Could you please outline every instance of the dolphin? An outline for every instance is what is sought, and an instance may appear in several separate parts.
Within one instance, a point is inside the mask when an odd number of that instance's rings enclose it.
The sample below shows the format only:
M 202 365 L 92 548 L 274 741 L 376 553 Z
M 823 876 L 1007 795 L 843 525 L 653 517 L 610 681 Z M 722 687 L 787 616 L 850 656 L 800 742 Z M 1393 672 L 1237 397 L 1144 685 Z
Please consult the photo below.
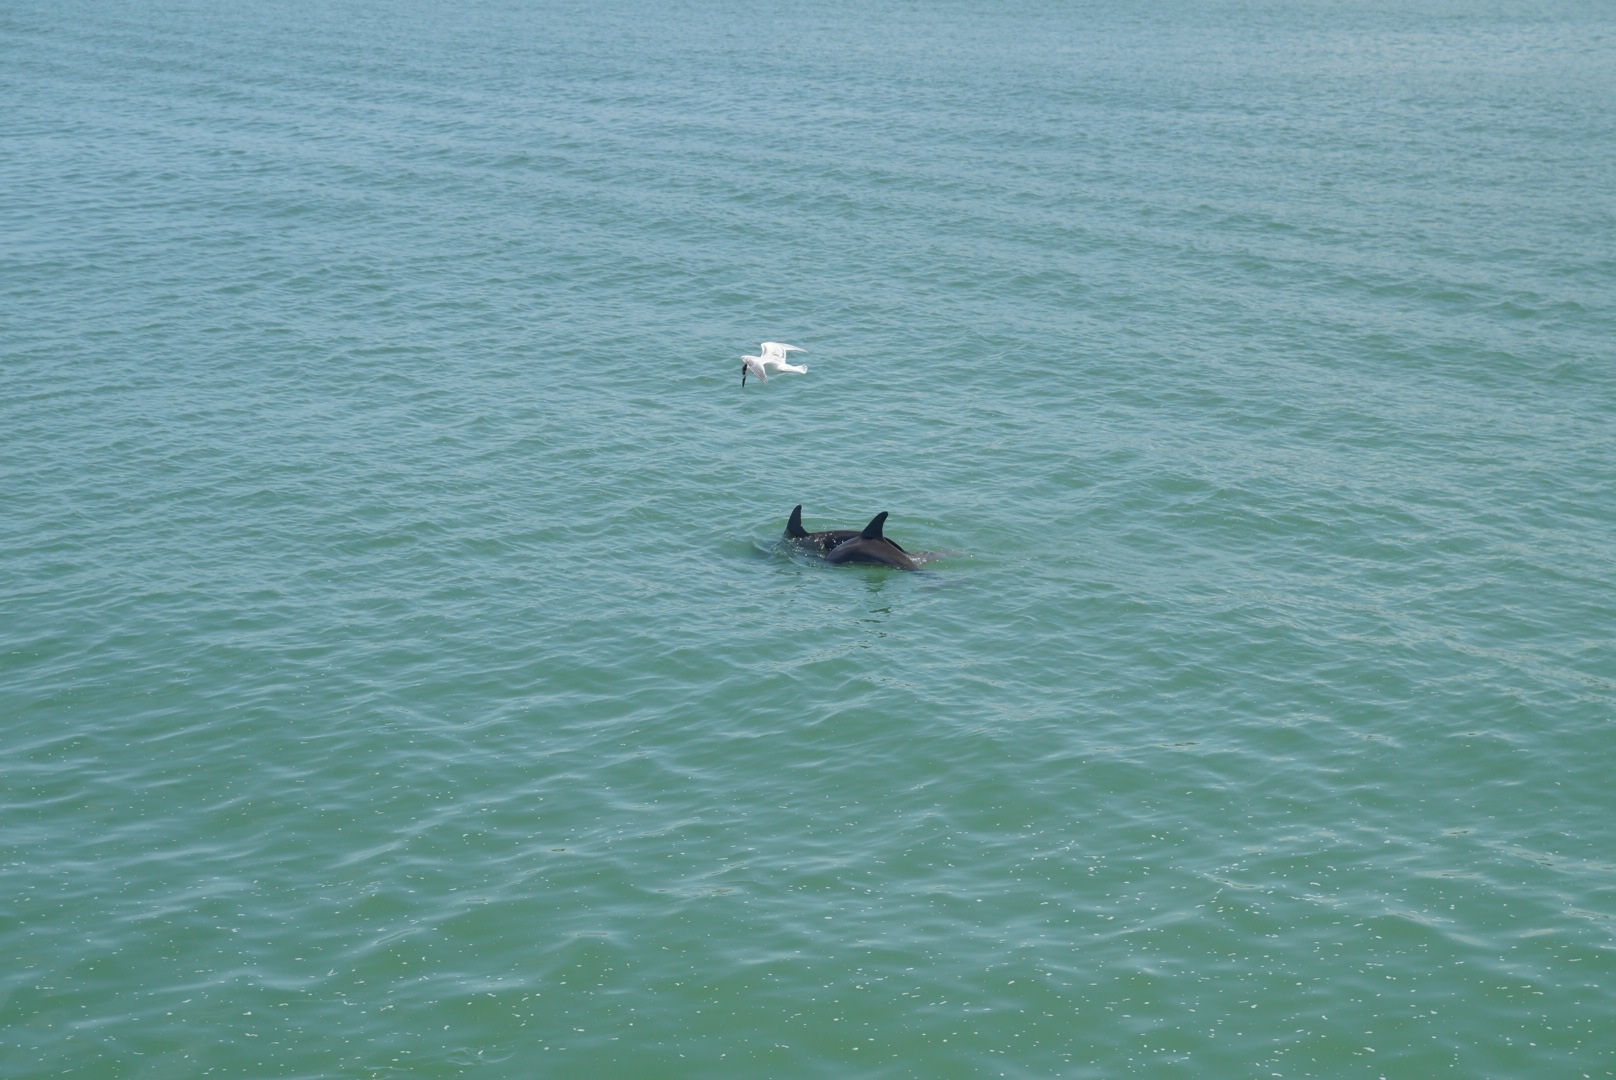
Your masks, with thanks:
M 843 540 L 827 550 L 825 555 L 826 561 L 834 564 L 853 563 L 874 564 L 909 570 L 917 570 L 919 566 L 915 559 L 900 546 L 883 535 L 883 526 L 888 513 L 884 511 L 874 517 L 868 525 L 854 537 Z
M 826 553 L 845 542 L 861 536 L 860 530 L 832 530 L 810 533 L 805 530 L 801 521 L 802 505 L 798 504 L 789 516 L 784 535 L 786 539 L 815 548 L 822 554 Z

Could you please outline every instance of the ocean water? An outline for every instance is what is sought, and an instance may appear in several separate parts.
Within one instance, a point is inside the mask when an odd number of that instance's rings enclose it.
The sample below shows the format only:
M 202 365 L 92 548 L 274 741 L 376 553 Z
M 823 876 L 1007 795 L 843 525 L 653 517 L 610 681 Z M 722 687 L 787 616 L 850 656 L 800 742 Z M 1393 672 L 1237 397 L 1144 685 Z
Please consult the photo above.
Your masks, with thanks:
M 1616 1068 L 1616 10 L 1604 3 L 1163 3 L 293 2 L 255 5 L 6 0 L 0 22 L 0 1076 L 1597 1077 Z M 888 510 L 888 536 L 937 556 L 921 573 L 823 565 L 776 544 L 793 504 L 812 528 L 855 527 Z M 810 372 L 739 386 L 739 356 L 767 338 L 801 345 Z

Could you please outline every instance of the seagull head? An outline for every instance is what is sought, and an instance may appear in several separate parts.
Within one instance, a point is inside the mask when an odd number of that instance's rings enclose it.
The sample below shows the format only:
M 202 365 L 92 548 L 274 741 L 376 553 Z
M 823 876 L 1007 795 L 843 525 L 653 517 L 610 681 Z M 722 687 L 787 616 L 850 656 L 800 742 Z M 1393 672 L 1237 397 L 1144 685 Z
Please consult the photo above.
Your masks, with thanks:
M 767 376 L 760 357 L 745 354 L 742 358 L 742 384 L 744 388 L 749 373 L 757 376 L 761 382 L 767 382 Z

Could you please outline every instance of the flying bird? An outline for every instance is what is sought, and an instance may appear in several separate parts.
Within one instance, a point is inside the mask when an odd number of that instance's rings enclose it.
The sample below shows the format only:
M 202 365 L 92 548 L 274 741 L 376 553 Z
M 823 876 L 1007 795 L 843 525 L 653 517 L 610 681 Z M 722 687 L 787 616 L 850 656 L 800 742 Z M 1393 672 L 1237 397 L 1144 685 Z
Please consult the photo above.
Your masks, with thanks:
M 743 355 L 742 386 L 745 386 L 748 374 L 755 375 L 762 382 L 767 382 L 769 371 L 778 374 L 783 372 L 798 373 L 807 373 L 807 365 L 792 365 L 788 359 L 788 353 L 796 351 L 807 351 L 800 347 L 777 342 L 763 342 L 760 346 L 760 356 Z

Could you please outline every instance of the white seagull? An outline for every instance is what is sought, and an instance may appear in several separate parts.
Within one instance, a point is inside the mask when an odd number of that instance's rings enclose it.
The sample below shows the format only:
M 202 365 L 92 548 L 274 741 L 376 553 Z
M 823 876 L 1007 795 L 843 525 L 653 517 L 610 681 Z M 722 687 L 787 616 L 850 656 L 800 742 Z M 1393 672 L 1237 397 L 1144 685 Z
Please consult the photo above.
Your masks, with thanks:
M 791 365 L 788 360 L 788 353 L 795 351 L 807 351 L 797 346 L 775 342 L 763 342 L 760 346 L 760 356 L 743 355 L 742 386 L 745 386 L 747 375 L 752 374 L 757 376 L 761 382 L 767 382 L 768 372 L 773 371 L 776 375 L 783 372 L 798 373 L 806 373 L 808 369 L 806 365 Z

